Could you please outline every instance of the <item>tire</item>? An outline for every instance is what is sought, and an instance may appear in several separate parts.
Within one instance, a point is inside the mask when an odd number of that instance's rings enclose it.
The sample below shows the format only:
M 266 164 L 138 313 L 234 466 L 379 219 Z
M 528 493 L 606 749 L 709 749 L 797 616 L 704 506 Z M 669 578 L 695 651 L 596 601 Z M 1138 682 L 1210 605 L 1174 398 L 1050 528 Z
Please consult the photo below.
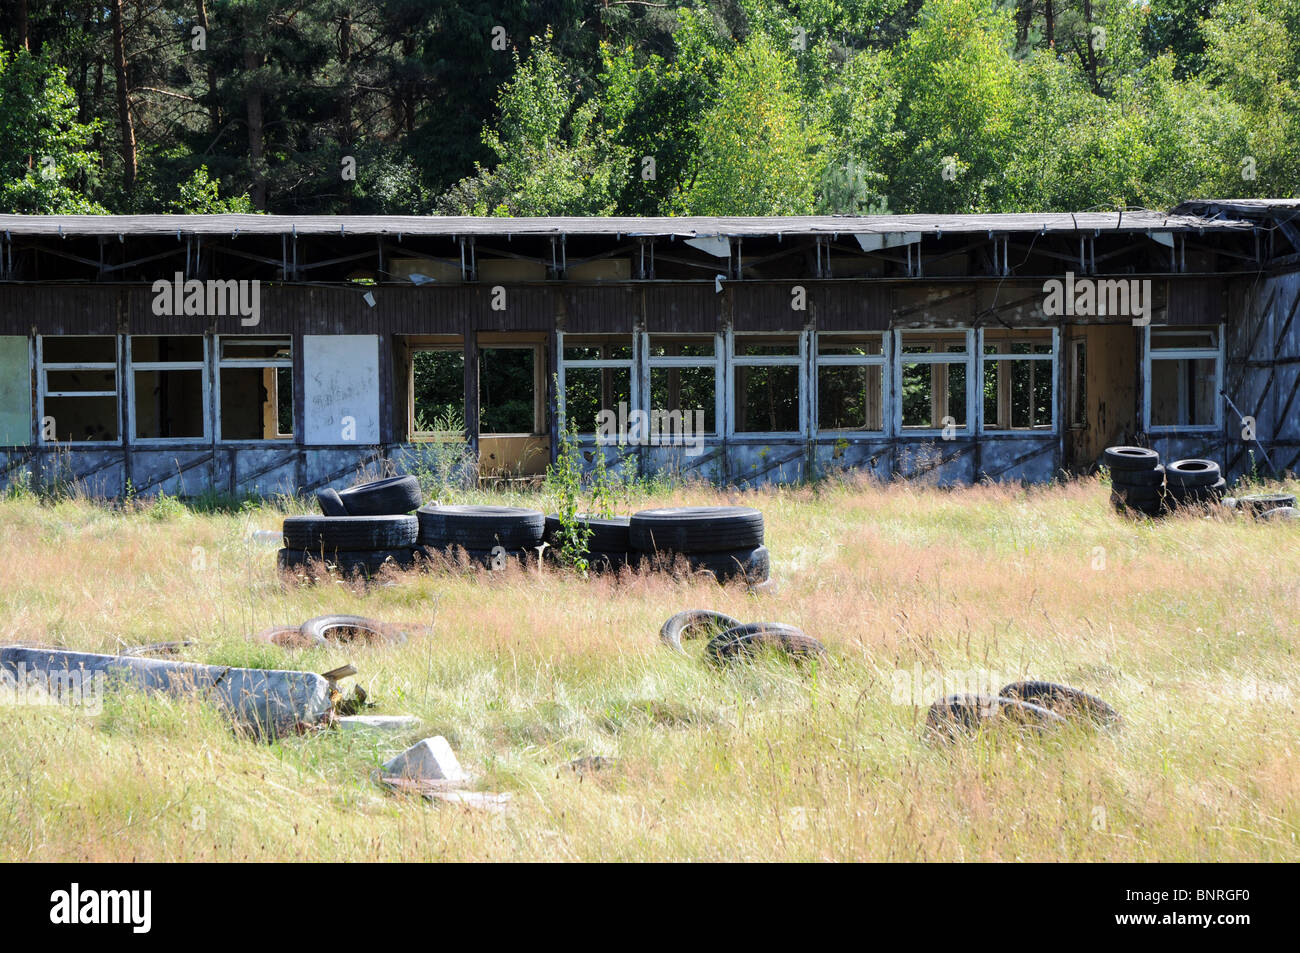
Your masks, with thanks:
M 669 647 L 678 653 L 685 654 L 681 639 L 689 639 L 715 635 L 721 632 L 743 626 L 740 621 L 724 614 L 709 610 L 689 609 L 678 613 L 668 619 L 660 629 L 660 639 Z
M 541 512 L 517 507 L 451 505 L 420 507 L 417 511 L 419 522 L 419 542 L 437 548 L 458 545 L 468 550 L 489 550 L 499 545 L 509 550 L 533 549 L 542 542 L 545 526 L 545 517 Z
M 633 554 L 626 550 L 616 551 L 608 551 L 590 550 L 586 557 L 590 570 L 597 572 L 616 572 L 628 566 L 633 566 L 637 564 Z
M 760 546 L 755 548 L 716 553 L 694 554 L 687 556 L 692 570 L 712 572 L 721 583 L 735 578 L 742 578 L 751 583 L 760 583 L 770 579 L 770 562 L 769 553 L 766 547 Z
M 1104 725 L 1112 725 L 1119 721 L 1118 712 L 1101 698 L 1070 687 L 1045 681 L 1022 681 L 1009 684 L 1000 690 L 999 697 L 1024 701 L 1040 706 L 1067 718 L 1076 717 Z
M 1187 459 L 1173 462 L 1166 466 L 1166 483 L 1170 488 L 1183 487 L 1207 487 L 1223 481 L 1219 465 L 1213 461 L 1201 459 Z
M 406 641 L 406 634 L 395 626 L 371 618 L 348 615 L 324 615 L 305 621 L 300 628 L 302 636 L 310 640 L 319 640 L 319 643 L 352 644 L 402 643 Z
M 926 727 L 931 733 L 951 740 L 963 734 L 978 732 L 981 728 L 1001 725 L 1015 725 L 1040 731 L 1047 728 L 1064 726 L 1066 719 L 1044 707 L 1025 701 L 984 694 L 958 694 L 945 697 L 932 704 L 927 714 Z
M 578 514 L 578 519 L 591 529 L 591 534 L 588 541 L 588 549 L 605 553 L 624 552 L 630 549 L 629 534 L 630 517 L 605 517 L 583 514 Z M 561 527 L 558 513 L 545 516 L 544 540 L 552 546 L 556 546 L 555 540 Z
M 1117 446 L 1104 449 L 1101 461 L 1111 470 L 1138 471 L 1151 470 L 1160 464 L 1158 452 L 1145 448 L 1130 446 Z
M 1149 502 L 1126 501 L 1124 497 L 1117 493 L 1112 493 L 1111 501 L 1117 510 L 1127 515 L 1135 514 L 1153 518 L 1164 516 L 1168 511 L 1164 500 Z
M 717 664 L 753 655 L 765 648 L 775 649 L 797 658 L 825 658 L 826 650 L 822 643 L 793 626 L 772 622 L 760 622 L 739 625 L 725 630 L 711 638 L 706 648 L 706 657 Z
M 1215 503 L 1222 499 L 1226 493 L 1226 481 L 1221 477 L 1215 484 L 1208 486 L 1173 486 L 1167 487 L 1167 493 L 1172 504 L 1176 506 L 1203 506 L 1211 503 Z
M 408 549 L 415 544 L 419 524 L 414 516 L 289 516 L 283 522 L 284 548 L 318 552 Z
M 666 551 L 687 554 L 753 549 L 763 544 L 764 524 L 761 512 L 750 507 L 731 506 L 727 507 L 694 507 L 650 509 L 632 515 L 629 526 L 630 548 L 643 552 Z
M 359 516 L 404 515 L 418 508 L 422 502 L 418 480 L 415 476 L 405 475 L 369 482 L 343 490 L 338 494 L 349 514 Z
M 1165 491 L 1162 487 L 1130 487 L 1115 485 L 1112 489 L 1113 495 L 1117 497 L 1127 505 L 1141 504 L 1150 505 L 1159 503 Z
M 1122 470 L 1112 471 L 1111 483 L 1115 488 L 1150 488 L 1163 486 L 1165 479 L 1165 469 L 1163 465 L 1159 465 L 1149 470 Z
M 508 568 L 511 563 L 528 566 L 530 557 L 535 559 L 536 551 L 506 549 L 504 555 L 497 553 L 496 548 L 488 549 L 475 549 L 453 544 L 448 546 L 421 545 L 416 548 L 415 555 L 432 563 L 458 565 L 463 558 L 472 565 L 489 570 L 500 570 Z
M 1246 512 L 1259 516 L 1273 509 L 1290 507 L 1295 508 L 1297 500 L 1293 494 L 1250 494 L 1238 498 L 1239 508 Z
M 1289 507 L 1279 507 L 1260 514 L 1260 519 L 1272 522 L 1300 519 L 1300 509 L 1288 506 Z
M 276 645 L 282 648 L 293 649 L 312 647 L 325 644 L 325 640 L 319 637 L 315 638 L 304 635 L 299 626 L 273 626 L 258 633 L 251 637 L 254 641 Z
M 316 491 L 316 499 L 323 515 L 328 516 L 345 516 L 349 514 L 337 491 L 329 487 Z
M 345 576 L 359 574 L 369 577 L 391 568 L 406 569 L 414 565 L 413 551 L 409 548 L 389 550 L 351 551 L 344 550 L 320 552 L 291 549 L 281 549 L 277 555 L 278 568 L 285 569 L 311 568 L 322 569 L 333 568 Z

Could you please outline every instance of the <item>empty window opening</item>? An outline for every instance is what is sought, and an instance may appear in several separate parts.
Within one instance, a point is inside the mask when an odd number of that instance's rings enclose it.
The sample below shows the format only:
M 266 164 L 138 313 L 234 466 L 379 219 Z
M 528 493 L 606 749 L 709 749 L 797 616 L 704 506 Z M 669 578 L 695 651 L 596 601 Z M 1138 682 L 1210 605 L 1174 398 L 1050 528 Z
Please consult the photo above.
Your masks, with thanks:
M 1005 430 L 1051 430 L 1053 426 L 1054 368 L 1052 334 L 1050 330 L 987 330 L 983 332 L 982 377 L 983 412 L 983 429 L 988 431 Z
M 733 419 L 735 433 L 802 433 L 800 396 L 802 388 L 802 360 L 800 353 L 799 335 L 735 334 L 733 341 L 734 393 Z
M 689 426 L 692 433 L 717 433 L 716 415 L 718 368 L 716 335 L 675 336 L 654 334 L 648 336 L 649 390 L 650 411 L 673 420 L 679 414 L 684 426 Z
M 219 344 L 220 435 L 223 440 L 264 440 L 293 439 L 293 389 L 292 347 L 290 338 L 262 337 L 221 337 Z
M 884 381 L 885 359 L 883 334 L 847 334 L 823 333 L 817 335 L 817 427 L 824 431 L 879 432 L 884 430 Z
M 41 363 L 39 378 L 42 413 L 40 431 L 43 440 L 52 439 L 61 442 L 119 441 L 118 367 L 118 339 L 113 336 L 61 336 L 41 338 L 39 342 Z
M 484 434 L 532 435 L 543 432 L 544 422 L 540 413 L 538 394 L 542 390 L 537 379 L 540 365 L 537 346 L 499 346 L 481 349 L 479 353 L 479 433 Z
M 1147 348 L 1149 424 L 1154 428 L 1217 427 L 1222 373 L 1218 331 L 1214 328 L 1150 328 Z
M 937 335 L 902 331 L 900 344 L 901 384 L 901 415 L 903 428 L 939 430 L 950 426 L 964 429 L 968 427 L 967 384 L 971 360 L 966 335 Z
M 633 336 L 629 334 L 613 335 L 563 334 L 560 341 L 563 382 L 562 398 L 566 426 L 571 424 L 582 434 L 597 434 L 602 412 L 607 411 L 620 420 L 621 405 L 628 414 L 633 407 L 632 389 L 634 352 Z
M 410 357 L 408 391 L 410 396 L 409 417 L 409 430 L 413 437 L 428 439 L 447 437 L 463 439 L 465 428 L 464 399 L 464 352 L 462 347 L 412 350 Z
M 207 436 L 205 340 L 201 335 L 185 336 L 132 336 L 129 340 L 129 356 L 131 388 L 131 419 L 133 423 L 133 438 L 140 440 L 168 440 L 203 439 Z

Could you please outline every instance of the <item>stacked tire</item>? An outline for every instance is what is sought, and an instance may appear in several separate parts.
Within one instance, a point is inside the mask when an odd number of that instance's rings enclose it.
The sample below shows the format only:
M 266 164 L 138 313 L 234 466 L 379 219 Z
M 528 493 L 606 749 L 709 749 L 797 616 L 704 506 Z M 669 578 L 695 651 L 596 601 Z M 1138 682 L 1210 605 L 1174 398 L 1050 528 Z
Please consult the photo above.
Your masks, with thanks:
M 1226 482 L 1217 463 L 1204 459 L 1187 459 L 1173 462 L 1166 467 L 1166 484 L 1167 504 L 1170 509 L 1181 507 L 1201 507 L 1221 501 L 1226 494 Z
M 326 487 L 315 494 L 322 511 L 321 516 L 293 516 L 285 518 L 282 529 L 284 547 L 276 554 L 279 569 L 292 571 L 333 568 L 345 575 L 373 576 L 388 567 L 407 568 L 413 565 L 418 532 L 418 519 L 410 514 L 420 503 L 419 481 L 413 476 L 400 476 L 366 483 L 338 492 Z
M 693 572 L 709 572 L 721 583 L 742 578 L 750 587 L 766 582 L 770 577 L 770 556 L 764 544 L 764 521 L 760 511 L 749 507 L 729 506 L 648 509 L 634 514 L 629 521 L 629 543 L 633 557 L 659 566 L 670 565 L 683 558 Z
M 1112 503 L 1118 510 L 1135 512 L 1150 516 L 1158 516 L 1165 512 L 1165 469 L 1160 463 L 1159 456 L 1154 450 L 1133 446 L 1108 447 L 1103 454 L 1103 462 L 1110 468 L 1112 487 Z
M 418 555 L 428 559 L 446 558 L 457 559 L 462 551 L 470 561 L 491 569 L 502 569 L 512 561 L 524 561 L 543 541 L 546 520 L 542 512 L 524 508 L 496 506 L 446 505 L 434 504 L 420 507 L 416 512 L 418 523 Z
M 578 526 L 586 531 L 588 566 L 595 571 L 616 571 L 626 566 L 637 566 L 639 561 L 630 544 L 630 518 L 625 516 L 604 517 L 592 514 L 577 514 L 576 519 Z M 549 552 L 559 552 L 564 544 L 561 519 L 558 514 L 551 514 L 545 517 L 544 541 L 550 546 Z

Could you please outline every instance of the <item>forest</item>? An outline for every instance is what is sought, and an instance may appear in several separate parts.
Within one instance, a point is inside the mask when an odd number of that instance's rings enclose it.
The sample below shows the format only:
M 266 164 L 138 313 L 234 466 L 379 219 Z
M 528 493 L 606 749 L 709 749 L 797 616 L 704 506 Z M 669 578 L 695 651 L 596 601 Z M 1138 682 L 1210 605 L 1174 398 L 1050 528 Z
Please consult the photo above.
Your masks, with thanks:
M 103 3 L 3 0 L 0 17 L 0 211 L 11 213 L 261 212 L 315 214 L 634 215 L 757 215 L 1005 212 L 1168 207 L 1186 198 L 1292 197 L 1300 194 L 1300 0 L 664 0 L 109 0 Z

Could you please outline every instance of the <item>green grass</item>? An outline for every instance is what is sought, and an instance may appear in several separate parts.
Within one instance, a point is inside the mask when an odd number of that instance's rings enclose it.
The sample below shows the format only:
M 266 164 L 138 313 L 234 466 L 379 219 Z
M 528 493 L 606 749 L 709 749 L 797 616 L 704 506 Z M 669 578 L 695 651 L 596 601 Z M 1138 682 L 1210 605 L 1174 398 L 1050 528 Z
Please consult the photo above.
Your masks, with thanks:
M 326 731 L 261 744 L 236 736 L 215 712 L 194 701 L 114 694 L 101 713 L 0 704 L 0 856 L 17 860 L 517 860 L 856 860 L 1294 860 L 1300 857 L 1300 669 L 1300 526 L 1215 516 L 1134 522 L 1112 513 L 1099 480 L 1046 487 L 985 486 L 959 490 L 849 482 L 739 494 L 694 488 L 623 498 L 623 512 L 651 504 L 747 502 L 764 510 L 779 592 L 768 596 L 663 576 L 586 579 L 554 570 L 395 575 L 392 585 L 283 585 L 274 573 L 274 547 L 247 541 L 252 529 L 276 528 L 285 511 L 275 506 L 104 506 L 72 499 L 49 505 L 29 496 L 0 503 L 0 638 L 103 651 L 149 642 L 193 639 L 192 660 L 325 671 L 350 660 L 380 713 L 414 713 L 423 726 L 396 736 Z M 927 741 L 922 724 L 933 689 L 1026 676 L 1058 679 L 1104 696 L 1123 713 L 1124 727 L 1112 733 L 1069 732 L 1037 739 L 996 732 L 950 747 Z M 686 607 L 713 608 L 744 619 L 792 622 L 827 643 L 831 663 L 803 670 L 774 657 L 717 671 L 702 662 L 698 641 L 677 657 L 657 641 L 663 619 Z M 500 816 L 384 793 L 369 774 L 411 741 L 445 734 L 481 790 L 512 792 L 512 808 Z M 413 637 L 401 647 L 334 647 L 291 653 L 249 641 L 251 632 L 327 612 L 363 614 L 411 626 Z M 550 506 L 541 494 L 472 492 L 462 498 Z M 616 759 L 610 769 L 578 775 L 564 766 L 591 754 Z M 923 697 L 897 697 L 917 673 Z

